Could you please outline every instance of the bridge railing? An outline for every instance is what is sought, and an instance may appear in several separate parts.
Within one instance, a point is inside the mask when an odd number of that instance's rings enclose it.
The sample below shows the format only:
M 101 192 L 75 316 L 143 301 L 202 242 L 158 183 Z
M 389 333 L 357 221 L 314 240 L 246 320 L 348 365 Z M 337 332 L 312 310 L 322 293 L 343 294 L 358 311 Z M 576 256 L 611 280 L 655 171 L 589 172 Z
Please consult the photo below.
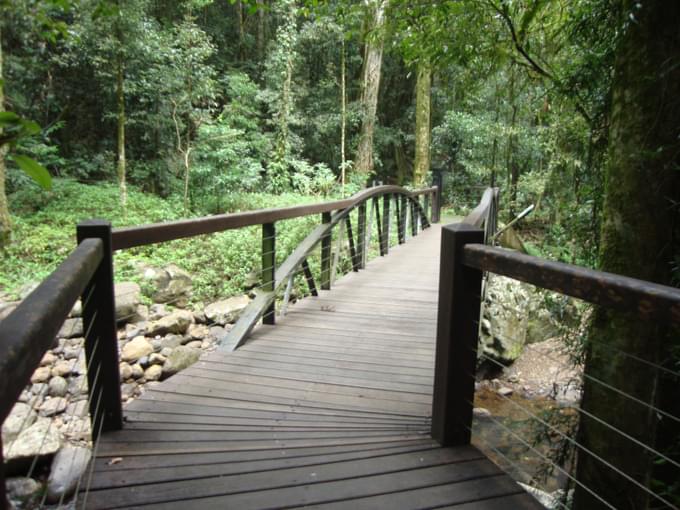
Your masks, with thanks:
M 432 436 L 443 445 L 449 446 L 470 444 L 472 434 L 482 280 L 484 272 L 490 272 L 586 301 L 603 308 L 622 312 L 647 324 L 650 332 L 661 326 L 667 339 L 680 338 L 680 290 L 646 281 L 547 260 L 487 245 L 484 231 L 477 226 L 461 223 L 442 227 L 435 375 L 432 415 Z M 578 475 L 557 465 L 562 477 L 567 477 L 577 496 L 573 508 L 644 508 L 636 503 L 646 499 L 652 508 L 678 508 L 677 486 L 671 495 L 667 486 L 652 484 L 649 470 L 639 466 L 639 472 L 633 472 L 611 460 L 619 457 L 613 444 L 623 445 L 626 452 L 673 473 L 666 480 L 680 480 L 680 460 L 676 444 L 671 443 L 665 450 L 629 429 L 638 431 L 657 426 L 676 431 L 674 438 L 679 438 L 680 417 L 677 412 L 677 389 L 674 404 L 669 408 L 655 400 L 657 392 L 655 378 L 617 387 L 613 381 L 628 378 L 619 372 L 634 366 L 674 382 L 676 390 L 680 377 L 678 358 L 656 359 L 650 351 L 648 359 L 638 353 L 624 352 L 605 342 L 591 345 L 602 356 L 610 356 L 610 375 L 619 374 L 610 379 L 589 374 L 586 366 L 583 385 L 588 386 L 622 415 L 613 419 L 614 412 L 599 416 L 583 405 L 574 409 L 591 432 L 599 427 L 600 436 L 611 438 L 597 450 L 582 441 L 583 435 L 569 436 L 547 422 L 532 409 L 523 408 L 529 419 L 546 428 L 546 434 L 562 436 L 576 450 L 580 465 Z M 532 441 L 521 437 L 518 432 L 498 423 L 540 458 L 545 456 Z M 646 415 L 649 421 L 642 423 L 626 423 L 625 409 L 644 410 L 632 416 Z M 563 501 L 555 503 L 555 508 L 566 507 Z M 512 406 L 523 406 L 508 397 Z M 625 357 L 626 363 L 618 362 L 617 356 Z M 645 400 L 641 394 L 652 395 L 651 400 Z
M 113 229 L 108 221 L 90 220 L 77 225 L 78 246 L 61 265 L 0 323 L 0 423 L 4 422 L 48 350 L 53 347 L 57 334 L 80 297 L 82 304 L 83 344 L 87 381 L 88 404 L 93 442 L 104 431 L 122 429 L 123 423 L 113 271 L 114 251 L 251 226 L 262 226 L 262 280 L 261 291 L 232 330 L 233 346 L 240 345 L 259 318 L 268 325 L 275 322 L 274 306 L 277 292 L 302 267 L 312 294 L 316 292 L 316 285 L 307 264 L 307 258 L 313 248 L 321 244 L 320 289 L 330 289 L 337 260 L 331 257 L 332 228 L 339 225 L 349 246 L 352 268 L 356 272 L 365 266 L 373 223 L 377 227 L 380 256 L 389 253 L 391 235 L 400 243 L 405 242 L 409 217 L 412 235 L 429 226 L 430 218 L 439 218 L 439 195 L 437 187 L 413 191 L 396 186 L 377 186 L 362 191 L 349 198 L 330 202 L 219 215 L 173 222 Z M 280 221 L 321 214 L 320 224 L 280 266 L 276 268 L 276 223 Z M 0 448 L 0 510 L 6 506 L 4 463 Z M 398 232 L 390 234 L 392 216 L 396 222 Z M 355 218 L 355 229 L 352 228 L 352 214 Z

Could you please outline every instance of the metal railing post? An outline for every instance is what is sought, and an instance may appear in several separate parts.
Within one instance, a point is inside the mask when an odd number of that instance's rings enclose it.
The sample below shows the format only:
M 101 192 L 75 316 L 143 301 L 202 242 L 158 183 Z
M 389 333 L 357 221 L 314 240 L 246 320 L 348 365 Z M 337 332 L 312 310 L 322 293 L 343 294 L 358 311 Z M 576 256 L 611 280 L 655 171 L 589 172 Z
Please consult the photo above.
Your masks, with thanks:
M 480 229 L 463 223 L 444 226 L 442 230 L 435 367 L 432 415 L 432 437 L 443 446 L 449 446 L 469 444 L 472 419 L 476 360 L 482 271 L 462 265 L 463 246 L 470 243 L 483 243 L 485 233 Z
M 389 193 L 383 196 L 383 213 L 382 220 L 383 224 L 382 231 L 381 243 L 382 243 L 381 255 L 387 255 L 389 252 L 390 223 L 390 208 L 391 194 Z
M 109 221 L 99 220 L 88 220 L 77 225 L 77 239 L 78 243 L 88 238 L 100 238 L 103 245 L 103 257 L 91 280 L 85 288 L 82 295 L 83 311 L 83 328 L 86 333 L 84 344 L 86 356 L 89 400 L 89 409 L 92 422 L 92 436 L 95 441 L 100 432 L 119 430 L 123 425 L 123 418 L 120 385 L 120 381 L 113 272 L 112 230 Z
M 262 291 L 275 291 L 275 277 L 276 255 L 275 250 L 276 230 L 275 223 L 266 223 L 262 225 L 262 252 L 261 256 L 262 272 Z M 263 324 L 270 325 L 275 325 L 275 299 L 266 309 L 263 314 L 262 319 Z
M 365 269 L 367 248 L 366 245 L 366 229 L 367 225 L 366 210 L 366 202 L 362 202 L 358 207 L 357 239 L 357 247 L 358 269 Z

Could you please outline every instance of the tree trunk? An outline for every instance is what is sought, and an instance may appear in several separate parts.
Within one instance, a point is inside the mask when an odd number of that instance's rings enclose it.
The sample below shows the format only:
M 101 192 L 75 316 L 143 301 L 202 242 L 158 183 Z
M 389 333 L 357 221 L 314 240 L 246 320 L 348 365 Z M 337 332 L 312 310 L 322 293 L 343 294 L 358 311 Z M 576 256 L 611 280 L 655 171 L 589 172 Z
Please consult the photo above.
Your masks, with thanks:
M 608 159 L 605 175 L 605 195 L 601 230 L 600 269 L 666 284 L 671 284 L 673 258 L 680 252 L 678 229 L 680 193 L 680 172 L 678 168 L 680 148 L 680 68 L 676 63 L 680 50 L 680 2 L 641 2 L 622 0 L 622 26 L 626 26 L 617 51 L 613 84 Z M 680 334 L 664 330 L 662 325 L 645 323 L 627 315 L 598 309 L 591 328 L 585 369 L 586 373 L 582 408 L 639 441 L 668 453 L 680 443 L 678 423 L 609 389 L 596 380 L 678 416 L 677 379 L 671 384 L 660 376 L 661 372 L 633 357 L 619 355 L 620 351 L 653 363 L 677 361 Z M 630 440 L 582 414 L 577 441 L 604 460 L 612 464 L 644 486 L 649 488 L 655 456 Z M 577 466 L 577 479 L 615 507 L 621 509 L 646 509 L 652 504 L 665 507 L 655 498 L 587 453 L 580 451 Z M 578 485 L 574 501 L 575 510 L 603 508 L 603 504 Z M 674 468 L 674 477 L 657 473 L 655 487 L 677 492 L 678 471 Z
M 347 116 L 346 101 L 346 52 L 344 33 L 342 33 L 341 36 L 341 178 L 342 196 L 345 197 L 346 167 L 346 154 L 345 150 L 346 140 L 346 120 Z
M 383 51 L 383 37 L 379 34 L 375 39 L 369 39 L 366 45 L 366 56 L 363 71 L 363 86 L 362 101 L 363 117 L 355 167 L 358 172 L 369 173 L 373 171 L 373 139 L 376 117 Z M 372 5 L 372 19 L 371 30 L 380 33 L 385 23 L 385 10 L 389 0 L 366 0 L 367 5 Z
M 12 227 L 5 187 L 6 172 L 5 159 L 7 151 L 7 146 L 3 144 L 0 148 L 0 249 L 5 248 L 9 243 L 11 239 L 11 233 Z M 1 40 L 1 30 L 0 32 L 0 111 L 4 110 L 4 88 L 2 80 L 4 79 L 3 68 L 3 57 Z M 2 133 L 2 129 L 0 129 L 0 134 Z
M 243 6 L 241 0 L 237 0 L 236 5 L 236 9 L 238 32 L 238 58 L 239 62 L 245 62 L 245 31 L 243 15 Z
M 510 128 L 508 138 L 506 160 L 507 176 L 510 192 L 510 202 L 509 206 L 510 220 L 514 219 L 515 213 L 515 204 L 517 197 L 517 187 L 519 171 L 516 159 L 516 146 L 517 136 L 515 132 L 518 109 L 515 94 L 515 73 L 513 68 L 510 75 L 509 90 L 509 98 L 511 105 L 511 112 Z
M 491 162 L 491 167 L 490 186 L 495 188 L 496 184 L 497 164 L 498 142 L 497 129 L 494 129 L 494 133 L 492 145 Z M 496 82 L 495 91 L 495 105 L 494 128 L 497 128 L 500 114 L 500 92 L 498 82 Z
M 421 187 L 425 184 L 428 173 L 430 169 L 430 118 L 431 96 L 431 83 L 432 71 L 430 65 L 426 62 L 418 63 L 416 90 L 416 110 L 415 143 L 415 159 L 413 177 L 413 185 L 416 187 Z
M 126 174 L 125 134 L 125 126 L 126 120 L 124 90 L 124 77 L 122 57 L 119 53 L 117 60 L 116 86 L 117 108 L 117 173 L 119 185 L 121 206 L 124 212 L 126 209 L 127 197 Z
M 256 0 L 258 20 L 257 27 L 257 48 L 258 60 L 261 65 L 264 62 L 265 54 L 265 19 L 264 0 Z

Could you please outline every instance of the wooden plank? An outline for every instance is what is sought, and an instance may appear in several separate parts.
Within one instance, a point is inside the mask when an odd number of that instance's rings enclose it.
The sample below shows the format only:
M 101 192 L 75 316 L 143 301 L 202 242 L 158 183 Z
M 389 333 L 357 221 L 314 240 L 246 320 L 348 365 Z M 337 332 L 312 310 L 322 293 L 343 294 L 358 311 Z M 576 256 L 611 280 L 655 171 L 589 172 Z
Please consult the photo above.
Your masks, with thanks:
M 307 467 L 283 469 L 239 475 L 204 478 L 144 487 L 143 491 L 123 488 L 104 491 L 101 499 L 97 491 L 91 492 L 88 501 L 88 508 L 110 508 L 111 501 L 115 500 L 118 506 L 173 502 L 189 496 L 203 507 L 224 508 L 226 504 L 234 508 L 248 508 L 250 504 L 256 504 L 258 508 L 265 501 L 262 496 L 279 507 L 310 503 L 317 499 L 337 498 L 338 493 L 342 494 L 354 490 L 354 485 L 363 486 L 364 490 L 373 491 L 386 488 L 393 479 L 407 486 L 418 486 L 424 483 L 431 483 L 425 479 L 431 474 L 434 479 L 463 480 L 498 474 L 498 469 L 487 460 L 480 460 L 474 450 L 433 449 L 414 453 L 397 454 L 363 459 L 317 464 L 312 471 Z M 307 486 L 305 491 L 289 490 L 302 485 Z M 278 497 L 271 499 L 271 492 L 278 493 Z M 272 491 L 273 487 L 284 490 Z M 211 500 L 211 496 L 221 498 Z M 196 496 L 204 499 L 197 501 Z

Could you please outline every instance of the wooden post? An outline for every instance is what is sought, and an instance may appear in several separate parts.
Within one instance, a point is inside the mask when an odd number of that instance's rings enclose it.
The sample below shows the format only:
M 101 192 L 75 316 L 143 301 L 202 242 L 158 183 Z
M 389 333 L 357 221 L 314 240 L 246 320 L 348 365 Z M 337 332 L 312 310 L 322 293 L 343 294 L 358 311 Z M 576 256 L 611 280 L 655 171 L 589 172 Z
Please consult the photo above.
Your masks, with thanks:
M 483 243 L 484 231 L 466 224 L 453 224 L 442 228 L 435 370 L 432 415 L 432 437 L 443 446 L 467 445 L 470 441 L 470 429 L 472 421 L 479 313 L 482 274 L 480 270 L 467 267 L 462 262 L 463 247 L 470 243 Z
M 106 220 L 88 220 L 77 225 L 77 239 L 78 243 L 88 238 L 100 238 L 103 244 L 103 258 L 89 283 L 82 294 L 83 312 L 83 328 L 86 333 L 84 346 L 86 355 L 89 401 L 89 408 L 92 424 L 92 439 L 96 440 L 100 431 L 121 430 L 123 425 L 123 417 L 121 399 L 117 333 L 116 322 L 113 270 L 112 233 L 111 224 Z
M 367 251 L 366 242 L 366 203 L 362 202 L 358 207 L 357 241 L 358 241 L 357 247 L 358 269 L 365 269 Z
M 381 244 L 382 243 L 381 255 L 386 255 L 389 253 L 390 219 L 390 208 L 391 194 L 387 194 L 383 196 L 383 215 L 382 220 L 383 222 Z
M 331 286 L 331 255 L 332 235 L 332 231 L 330 231 L 321 239 L 321 271 L 320 282 L 322 290 L 330 290 Z M 326 224 L 331 222 L 331 212 L 326 212 L 322 214 L 322 223 Z
M 384 247 L 385 247 L 383 237 L 383 229 L 381 220 L 379 202 L 377 197 L 373 199 L 373 200 L 378 236 L 379 251 L 381 256 L 384 256 L 386 253 Z
M 351 223 L 351 219 L 348 214 L 345 219 L 346 226 L 350 252 L 350 256 L 352 261 L 352 267 L 355 272 L 359 270 L 359 264 L 355 247 L 354 239 L 352 229 Z
M 273 291 L 275 288 L 275 273 L 276 259 L 275 248 L 276 232 L 275 223 L 266 223 L 262 225 L 262 252 L 261 256 L 262 274 L 262 291 Z M 273 301 L 265 310 L 262 317 L 263 324 L 270 325 L 275 325 L 275 301 Z
M 402 245 L 405 241 L 405 225 L 403 212 L 404 212 L 404 195 L 395 195 L 395 213 L 397 218 L 398 238 L 398 243 Z

